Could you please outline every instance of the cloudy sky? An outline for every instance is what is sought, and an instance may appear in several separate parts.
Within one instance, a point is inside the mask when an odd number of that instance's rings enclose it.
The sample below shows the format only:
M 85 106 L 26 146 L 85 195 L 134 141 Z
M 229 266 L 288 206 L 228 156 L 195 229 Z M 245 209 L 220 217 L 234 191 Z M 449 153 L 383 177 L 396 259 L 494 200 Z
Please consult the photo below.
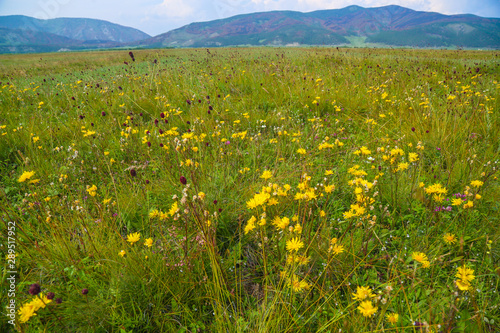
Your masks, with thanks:
M 223 18 L 239 14 L 262 11 L 279 10 L 293 10 L 305 12 L 323 9 L 339 9 L 354 4 L 365 7 L 375 7 L 393 4 L 402 6 L 417 10 L 439 12 L 445 14 L 463 14 L 467 13 L 485 17 L 500 17 L 500 0 L 353 0 L 227 0 L 79 0 L 0 0 L 0 15 L 9 15 L 20 14 L 40 18 L 73 17 L 83 17 L 107 20 L 116 23 L 137 28 L 151 35 L 157 35 L 193 22 L 206 21 Z

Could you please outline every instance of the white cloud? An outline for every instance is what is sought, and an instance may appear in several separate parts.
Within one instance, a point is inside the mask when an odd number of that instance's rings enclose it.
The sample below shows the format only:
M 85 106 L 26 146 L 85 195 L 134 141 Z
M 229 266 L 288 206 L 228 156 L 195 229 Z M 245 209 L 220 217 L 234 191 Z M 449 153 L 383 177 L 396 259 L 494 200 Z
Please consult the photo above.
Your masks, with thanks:
M 158 16 L 162 16 L 168 18 L 184 18 L 192 16 L 194 13 L 194 8 L 184 1 L 180 0 L 165 0 L 160 4 L 152 7 L 150 11 Z

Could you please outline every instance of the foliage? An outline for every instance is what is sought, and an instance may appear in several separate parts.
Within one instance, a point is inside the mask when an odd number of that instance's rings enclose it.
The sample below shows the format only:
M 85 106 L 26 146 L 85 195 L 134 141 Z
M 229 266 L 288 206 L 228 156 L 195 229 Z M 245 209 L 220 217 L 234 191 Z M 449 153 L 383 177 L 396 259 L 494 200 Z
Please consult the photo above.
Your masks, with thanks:
M 4 278 L 15 261 L 18 311 L 15 326 L 20 332 L 57 331 L 86 332 L 339 332 L 490 332 L 499 330 L 498 292 L 500 251 L 498 227 L 500 192 L 497 172 L 500 149 L 497 52 L 313 48 L 252 48 L 133 51 L 134 62 L 127 51 L 10 56 L 0 57 L 0 198 L 2 234 L 7 237 L 10 220 L 16 223 L 16 254 L 9 254 L 6 246 L 0 247 Z M 8 282 L 2 279 L 1 307 L 6 308 Z M 14 329 L 2 315 L 1 332 Z M 42 294 L 33 295 L 33 283 L 41 286 Z M 52 292 L 53 301 L 43 301 Z

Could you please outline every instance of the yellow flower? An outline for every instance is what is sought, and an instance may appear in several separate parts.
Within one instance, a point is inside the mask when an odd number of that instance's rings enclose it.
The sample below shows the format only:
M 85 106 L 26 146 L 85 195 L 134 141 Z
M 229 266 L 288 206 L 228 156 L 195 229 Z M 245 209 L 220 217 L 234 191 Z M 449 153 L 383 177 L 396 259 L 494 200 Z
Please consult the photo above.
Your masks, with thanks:
M 96 192 L 97 188 L 95 185 L 90 186 L 92 187 L 88 187 L 86 191 L 93 197 L 96 196 Z
M 426 254 L 425 254 L 421 252 L 413 252 L 412 254 L 412 258 L 418 262 L 421 263 L 428 262 L 428 258 L 427 258 Z
M 472 208 L 474 204 L 472 203 L 474 202 L 469 200 L 466 204 L 463 205 L 464 210 L 465 209 L 470 208 Z
M 339 254 L 344 252 L 344 246 L 343 246 L 339 244 L 334 244 L 336 245 L 332 245 L 331 250 L 331 252 L 335 255 Z
M 482 198 L 483 197 L 479 194 L 476 194 L 475 197 L 476 200 L 478 200 Z
M 333 192 L 334 188 L 335 190 L 335 185 L 328 185 L 324 187 L 324 191 L 327 193 L 329 193 Z
M 465 264 L 461 267 L 457 267 L 457 272 L 455 276 L 459 279 L 455 281 L 455 282 L 458 288 L 463 291 L 468 290 L 472 287 L 471 286 L 470 282 L 475 279 L 474 272 L 475 271 L 465 266 Z
M 438 183 L 436 183 L 424 189 L 427 194 L 445 194 L 447 193 L 447 189 L 440 184 Z
M 153 243 L 153 239 L 152 238 L 148 238 L 147 240 L 146 238 L 144 245 L 148 247 L 152 247 Z
M 136 233 L 129 234 L 127 237 L 127 241 L 131 244 L 133 244 L 139 241 L 141 236 L 140 233 L 136 232 Z
M 484 183 L 482 181 L 478 180 L 473 180 L 475 181 L 471 181 L 471 186 L 476 187 L 481 187 Z
M 419 157 L 417 153 L 409 153 L 409 157 L 408 155 L 409 161 L 411 163 L 417 161 L 418 161 Z
M 121 250 L 118 254 L 122 257 L 126 255 L 126 251 L 122 250 Z
M 405 162 L 400 162 L 402 163 L 399 163 L 397 168 L 396 171 L 403 171 L 407 169 L 408 169 L 409 165 L 409 164 Z
M 18 310 L 19 318 L 20 323 L 24 323 L 28 321 L 31 317 L 36 315 L 35 311 L 35 307 L 30 303 L 26 303 L 28 304 L 25 304 Z
M 48 303 L 52 302 L 52 300 L 48 299 L 46 295 L 40 294 L 29 303 L 34 307 L 34 311 L 37 311 L 41 308 L 45 308 Z
M 357 289 L 356 293 L 352 293 L 354 301 L 355 300 L 363 300 L 367 298 L 372 298 L 376 296 L 376 295 L 372 293 L 372 291 L 370 287 L 362 287 L 358 286 Z
M 460 290 L 465 291 L 469 290 L 471 286 L 470 282 L 461 280 L 456 280 L 458 281 L 455 281 L 457 286 Z
M 326 215 L 326 214 L 322 209 L 319 214 L 321 218 L 322 217 L 325 217 Z
M 455 276 L 460 279 L 464 281 L 469 281 L 469 282 L 475 279 L 474 272 L 475 271 L 469 268 L 464 265 L 465 266 L 459 267 L 457 268 L 457 272 Z
M 299 148 L 297 151 L 298 154 L 304 155 L 306 154 L 306 150 L 303 148 Z
M 265 170 L 260 177 L 261 178 L 265 179 L 266 180 L 272 177 L 272 175 L 271 171 L 267 170 Z
M 399 319 L 399 315 L 396 313 L 392 313 L 390 314 L 386 314 L 386 318 L 389 323 L 393 324 L 393 325 L 397 323 Z
M 266 201 L 270 198 L 270 194 L 266 192 L 264 193 L 259 193 L 254 195 L 254 197 L 247 202 L 246 201 L 247 207 L 247 208 L 252 209 L 253 209 L 261 205 L 264 205 Z
M 251 231 L 256 228 L 255 223 L 256 219 L 255 216 L 252 216 L 247 222 L 247 223 L 244 229 L 244 233 L 247 234 Z
M 360 306 L 357 309 L 362 313 L 364 317 L 370 317 L 374 314 L 375 314 L 378 308 L 373 306 L 370 300 L 362 302 L 361 302 Z
M 205 196 L 206 196 L 204 192 L 199 192 L 198 195 L 202 201 L 203 199 L 204 201 Z
M 333 175 L 333 170 L 326 170 L 324 174 L 325 176 L 332 175 Z
M 172 205 L 168 213 L 171 217 L 172 216 L 179 210 L 178 205 L 176 200 Z
M 273 223 L 277 228 L 278 229 L 285 230 L 286 228 L 290 223 L 290 219 L 287 217 L 279 218 L 281 217 L 277 216 L 273 219 Z
M 452 199 L 452 205 L 454 206 L 458 206 L 462 205 L 463 201 L 461 198 L 456 198 Z
M 18 182 L 23 182 L 30 179 L 30 178 L 34 176 L 35 172 L 36 171 L 24 171 L 22 175 L 19 177 Z
M 292 239 L 286 242 L 286 247 L 287 251 L 291 252 L 293 251 L 297 251 L 303 247 L 304 245 L 304 244 L 300 239 L 296 237 L 297 238 L 292 238 Z
M 300 280 L 298 276 L 294 275 L 293 276 L 289 281 L 289 284 L 295 292 L 299 292 L 303 290 L 311 288 L 310 287 L 310 285 L 304 280 Z
M 447 244 L 452 244 L 456 242 L 457 240 L 454 234 L 446 233 L 443 237 L 444 242 Z
M 149 218 L 153 219 L 154 218 L 158 217 L 160 215 L 160 211 L 156 210 L 158 209 L 153 209 L 149 214 Z

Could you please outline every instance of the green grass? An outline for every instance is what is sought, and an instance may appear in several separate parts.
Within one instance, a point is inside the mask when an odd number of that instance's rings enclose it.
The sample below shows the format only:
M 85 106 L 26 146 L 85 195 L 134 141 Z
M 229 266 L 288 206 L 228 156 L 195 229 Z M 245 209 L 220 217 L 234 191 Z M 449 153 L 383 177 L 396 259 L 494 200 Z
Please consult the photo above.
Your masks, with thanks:
M 0 212 L 4 242 L 0 252 L 4 261 L 0 300 L 3 309 L 10 302 L 8 272 L 16 269 L 16 306 L 28 315 L 17 314 L 14 327 L 3 314 L 0 331 L 45 332 L 423 332 L 494 332 L 499 330 L 499 212 L 500 191 L 497 171 L 500 151 L 498 52 L 321 48 L 223 48 L 179 50 L 134 50 L 135 63 L 125 51 L 0 56 Z M 33 283 L 41 286 L 42 294 L 55 293 L 52 301 L 27 293 Z M 49 302 L 30 314 L 28 302 Z M 456 276 L 464 267 L 473 270 L 473 276 Z M 398 314 L 397 322 L 391 324 L 386 316 Z M 140 241 L 128 242 L 134 233 L 140 233 Z M 453 242 L 443 240 L 447 233 Z

